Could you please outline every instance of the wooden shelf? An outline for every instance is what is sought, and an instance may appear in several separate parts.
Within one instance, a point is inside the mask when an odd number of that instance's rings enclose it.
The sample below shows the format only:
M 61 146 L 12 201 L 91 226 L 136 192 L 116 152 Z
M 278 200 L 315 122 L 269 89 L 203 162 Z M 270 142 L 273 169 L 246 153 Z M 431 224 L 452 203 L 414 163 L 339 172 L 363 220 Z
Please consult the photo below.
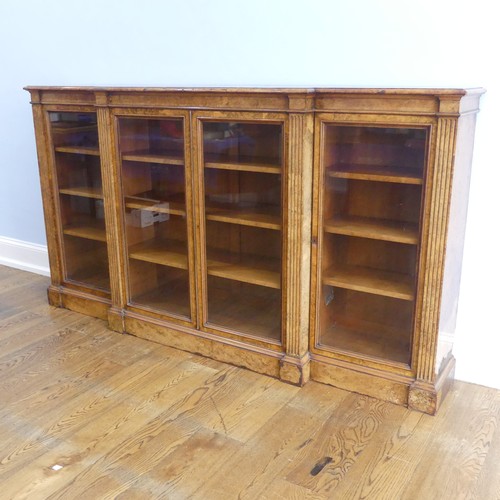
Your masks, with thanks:
M 281 174 L 282 170 L 281 165 L 275 163 L 249 157 L 241 157 L 238 159 L 223 159 L 216 155 L 205 155 L 205 168 L 216 169 L 262 173 Z
M 209 250 L 207 258 L 207 271 L 208 275 L 214 276 L 275 289 L 281 289 L 281 273 L 274 271 L 280 266 L 276 259 L 262 257 L 262 258 L 243 256 L 244 263 L 239 262 L 235 262 L 235 255 L 229 252 Z
M 414 292 L 413 279 L 407 275 L 397 273 L 381 271 L 369 268 L 358 266 L 346 266 L 345 268 L 339 269 L 331 268 L 323 274 L 323 284 L 363 292 L 401 299 L 410 301 L 414 299 Z
M 125 199 L 125 207 L 132 209 L 136 209 L 175 215 L 186 216 L 185 204 L 175 201 L 151 199 L 137 196 L 127 196 Z
M 327 174 L 331 177 L 359 180 L 367 180 L 381 182 L 421 185 L 423 182 L 422 178 L 423 172 L 419 169 L 415 168 L 393 167 L 386 167 L 374 165 L 340 165 L 331 167 L 327 170 Z
M 324 225 L 324 230 L 329 233 L 373 239 L 394 242 L 410 244 L 418 244 L 419 237 L 417 224 L 404 222 L 353 216 L 337 216 L 332 219 L 326 221 Z
M 56 152 L 63 153 L 67 153 L 87 155 L 100 156 L 99 150 L 97 146 L 93 147 L 85 146 L 57 146 L 55 149 Z
M 188 269 L 187 249 L 187 245 L 163 240 L 151 240 L 134 245 L 129 248 L 129 258 L 180 269 Z
M 79 132 L 86 132 L 91 131 L 97 133 L 97 123 L 85 124 L 81 122 L 65 122 L 62 121 L 58 122 L 52 122 L 52 131 L 58 133 L 65 133 L 72 132 L 70 133 Z
M 184 166 L 184 158 L 183 153 L 179 154 L 180 153 L 167 150 L 162 151 L 138 150 L 136 151 L 131 151 L 122 153 L 122 160 L 128 161 L 174 165 Z
M 65 188 L 59 189 L 59 193 L 68 195 L 77 196 L 96 199 L 103 199 L 102 188 L 100 187 L 92 187 L 83 186 L 79 187 L 75 187 Z
M 274 213 L 264 213 L 260 211 L 250 210 L 232 210 L 210 207 L 206 207 L 206 220 L 215 221 L 241 225 L 255 227 L 277 230 L 281 230 L 281 216 Z
M 402 333 L 392 333 L 381 331 L 378 324 L 366 325 L 362 328 L 355 328 L 343 325 L 340 319 L 336 324 L 329 327 L 321 334 L 320 341 L 320 346 L 324 348 L 343 351 L 349 353 L 355 353 L 406 364 L 409 364 L 411 331 L 403 330 L 404 338 L 396 337 Z
M 103 222 L 102 224 L 98 223 L 88 222 L 84 224 L 73 225 L 63 228 L 63 233 L 66 235 L 74 236 L 86 239 L 89 239 L 102 242 L 106 242 L 106 231 Z

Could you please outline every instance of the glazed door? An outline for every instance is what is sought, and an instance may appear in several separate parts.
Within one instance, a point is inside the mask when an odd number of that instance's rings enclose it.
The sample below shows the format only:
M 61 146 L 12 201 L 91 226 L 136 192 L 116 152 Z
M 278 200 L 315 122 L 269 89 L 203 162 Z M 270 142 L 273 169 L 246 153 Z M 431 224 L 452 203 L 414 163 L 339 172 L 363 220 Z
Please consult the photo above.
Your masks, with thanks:
M 203 308 L 203 327 L 206 331 L 220 335 L 227 335 L 277 346 L 281 343 L 282 303 L 282 250 L 283 218 L 282 201 L 284 162 L 284 121 L 260 119 L 245 114 L 225 115 L 221 114 L 204 114 L 197 122 L 197 142 L 201 149 L 198 157 L 200 186 L 199 205 L 201 224 L 200 252 L 203 257 L 203 280 L 202 284 Z
M 393 362 L 406 366 L 410 365 L 416 294 L 423 187 L 429 128 L 409 125 L 350 124 L 330 122 L 325 119 L 317 122 L 320 150 L 317 180 L 320 194 L 315 210 L 318 245 L 317 255 L 316 324 L 313 350 L 317 352 L 344 354 Z
M 108 295 L 110 289 L 109 270 L 102 185 L 101 167 L 96 112 L 86 112 L 50 111 L 48 115 L 53 150 L 62 236 L 63 279 L 67 283 L 73 283 Z
M 117 117 L 119 153 L 121 164 L 121 175 L 128 274 L 128 301 L 130 306 L 151 311 L 192 324 L 195 318 L 194 289 L 192 274 L 191 227 L 191 200 L 188 140 L 189 128 L 185 114 L 170 116 L 153 117 L 142 115 Z

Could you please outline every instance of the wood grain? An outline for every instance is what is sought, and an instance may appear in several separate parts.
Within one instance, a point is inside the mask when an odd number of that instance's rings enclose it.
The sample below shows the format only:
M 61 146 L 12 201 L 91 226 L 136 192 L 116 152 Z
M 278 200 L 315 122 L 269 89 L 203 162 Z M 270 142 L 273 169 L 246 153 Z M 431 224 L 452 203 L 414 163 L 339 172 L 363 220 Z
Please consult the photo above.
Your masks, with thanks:
M 0 480 L 3 498 L 22 499 L 112 498 L 133 499 L 153 498 L 240 499 L 405 499 L 438 498 L 442 500 L 499 498 L 500 477 L 497 464 L 500 456 L 500 391 L 457 381 L 437 416 L 433 417 L 311 381 L 302 389 L 265 376 L 142 339 L 109 331 L 104 321 L 46 305 L 44 291 L 49 279 L 0 266 L 0 284 L 7 289 L 0 297 L 12 297 L 7 304 L 0 300 L 0 401 L 0 432 L 3 438 L 0 453 Z
M 436 422 L 433 432 L 434 442 L 429 444 L 436 452 L 431 456 L 424 456 L 420 465 L 412 476 L 405 489 L 405 493 L 410 496 L 423 495 L 432 493 L 436 498 L 496 498 L 495 496 L 485 497 L 474 495 L 474 487 L 478 482 L 479 474 L 489 453 L 492 437 L 496 432 L 500 411 L 498 404 L 498 391 L 489 390 L 470 384 L 460 386 L 460 393 L 455 388 L 449 395 L 449 399 L 445 400 L 443 416 Z M 430 473 L 446 463 L 453 463 L 442 477 Z M 496 471 L 491 477 L 492 482 L 498 478 L 498 464 Z

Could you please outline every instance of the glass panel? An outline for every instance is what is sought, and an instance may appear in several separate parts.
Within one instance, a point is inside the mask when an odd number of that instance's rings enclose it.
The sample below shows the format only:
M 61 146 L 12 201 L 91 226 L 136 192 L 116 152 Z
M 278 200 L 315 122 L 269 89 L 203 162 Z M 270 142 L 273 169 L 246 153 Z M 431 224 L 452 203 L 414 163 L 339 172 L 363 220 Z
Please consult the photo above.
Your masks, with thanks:
M 330 125 L 326 127 L 324 156 L 328 174 L 334 177 L 404 183 L 421 184 L 426 150 L 426 133 L 424 129 L 347 126 L 338 126 Z
M 63 232 L 63 245 L 66 279 L 78 282 L 91 287 L 109 291 L 110 287 L 103 200 L 101 170 L 98 143 L 97 118 L 95 113 L 85 113 L 51 112 L 49 116 L 54 147 Z
M 408 364 L 410 360 L 414 309 L 422 188 L 426 149 L 427 131 L 423 129 L 346 126 L 327 125 L 325 129 L 323 154 L 324 170 L 322 269 L 322 282 L 319 306 L 319 343 L 321 347 L 343 350 Z
M 283 141 L 281 124 L 271 124 L 244 122 L 208 122 L 203 122 L 206 243 L 207 267 L 208 323 L 240 333 L 276 341 L 281 341 L 281 257 L 282 251 L 281 178 Z
M 119 122 L 119 136 L 122 165 L 122 181 L 126 219 L 126 233 L 129 262 L 129 290 L 131 303 L 144 306 L 187 318 L 191 318 L 189 284 L 187 230 L 185 189 L 184 144 L 183 119 L 121 118 Z

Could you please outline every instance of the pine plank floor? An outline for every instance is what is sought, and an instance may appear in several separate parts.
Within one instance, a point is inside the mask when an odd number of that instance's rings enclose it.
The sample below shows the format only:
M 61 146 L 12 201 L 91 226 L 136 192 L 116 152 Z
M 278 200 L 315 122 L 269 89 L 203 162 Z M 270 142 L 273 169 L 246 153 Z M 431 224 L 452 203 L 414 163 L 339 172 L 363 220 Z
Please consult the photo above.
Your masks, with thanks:
M 436 418 L 313 382 L 299 388 L 244 370 L 106 329 L 105 322 L 46 305 L 48 278 L 0 266 L 0 499 L 327 499 L 500 499 L 500 391 L 457 381 Z

